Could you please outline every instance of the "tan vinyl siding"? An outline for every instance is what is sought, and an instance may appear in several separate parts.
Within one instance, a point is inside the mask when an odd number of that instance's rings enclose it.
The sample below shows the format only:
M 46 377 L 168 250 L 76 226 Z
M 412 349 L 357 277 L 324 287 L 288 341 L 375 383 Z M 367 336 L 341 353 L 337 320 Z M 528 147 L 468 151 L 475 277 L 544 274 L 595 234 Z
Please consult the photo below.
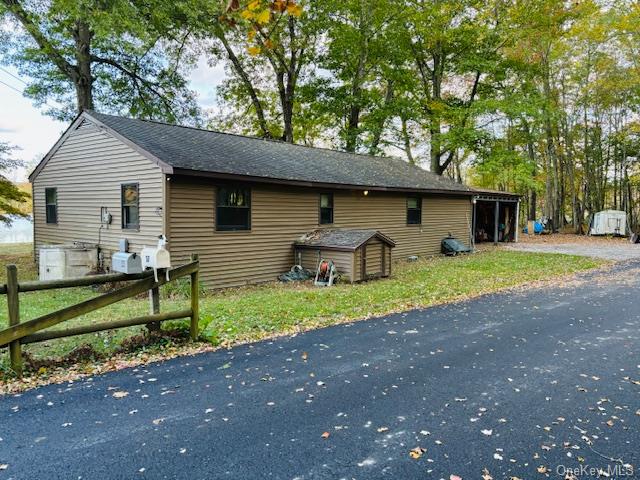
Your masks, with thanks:
M 383 276 L 382 267 L 382 242 L 377 239 L 373 239 L 366 244 L 367 269 L 367 276 Z
M 118 240 L 126 237 L 129 241 L 131 250 L 138 251 L 145 245 L 156 245 L 158 235 L 162 234 L 163 176 L 159 167 L 122 142 L 86 121 L 79 128 L 70 134 L 37 176 L 33 182 L 35 219 L 34 223 L 36 252 L 41 245 L 69 243 L 74 241 L 97 244 L 100 224 L 100 208 L 107 207 L 114 220 L 100 232 L 101 245 L 105 251 L 105 263 L 109 266 L 111 252 L 118 249 Z M 140 230 L 121 229 L 121 187 L 122 183 L 139 183 Z M 45 223 L 45 189 L 49 187 L 57 188 L 58 204 L 58 223 L 54 225 Z
M 302 234 L 319 227 L 318 222 L 318 200 L 321 190 L 276 186 L 254 185 L 252 191 L 251 231 L 233 232 L 215 232 L 215 187 L 213 183 L 173 177 L 171 181 L 170 219 L 171 227 L 170 248 L 174 264 L 185 261 L 191 253 L 199 253 L 203 280 L 213 287 L 237 286 L 250 283 L 275 280 L 279 274 L 288 270 L 294 262 L 292 243 Z M 423 196 L 421 225 L 406 225 L 406 194 L 386 192 L 371 192 L 365 197 L 362 192 L 334 191 L 334 227 L 375 228 L 395 241 L 397 246 L 392 251 L 394 260 L 412 255 L 432 255 L 440 252 L 440 241 L 450 232 L 468 245 L 471 219 L 471 198 L 436 195 Z M 355 278 L 359 278 L 360 258 L 355 258 Z
M 301 265 L 305 268 L 310 270 L 315 273 L 318 266 L 319 258 L 326 260 L 332 260 L 342 280 L 346 282 L 351 282 L 355 280 L 352 276 L 352 263 L 354 252 L 305 248 L 299 248 Z

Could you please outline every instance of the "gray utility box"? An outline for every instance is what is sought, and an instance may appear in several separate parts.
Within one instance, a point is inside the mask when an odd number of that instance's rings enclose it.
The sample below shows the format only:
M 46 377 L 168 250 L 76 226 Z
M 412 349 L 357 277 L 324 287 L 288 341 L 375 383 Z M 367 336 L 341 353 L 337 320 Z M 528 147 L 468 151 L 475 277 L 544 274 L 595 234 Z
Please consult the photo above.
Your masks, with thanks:
M 112 257 L 112 262 L 111 266 L 113 271 L 128 274 L 134 274 L 143 272 L 141 257 L 137 253 L 131 252 L 115 252 Z

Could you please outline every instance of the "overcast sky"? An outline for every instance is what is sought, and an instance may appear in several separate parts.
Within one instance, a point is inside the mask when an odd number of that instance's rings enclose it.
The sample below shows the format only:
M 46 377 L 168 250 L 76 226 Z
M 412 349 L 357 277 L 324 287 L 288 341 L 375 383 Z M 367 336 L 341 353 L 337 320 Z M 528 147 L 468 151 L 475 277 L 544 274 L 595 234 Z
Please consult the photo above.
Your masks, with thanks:
M 22 96 L 21 92 L 24 88 L 26 79 L 20 79 L 16 70 L 10 67 L 0 66 L 0 141 L 7 142 L 21 149 L 13 155 L 29 163 L 42 157 L 53 145 L 68 124 L 56 121 L 42 114 L 40 109 L 34 106 L 30 100 Z M 203 58 L 190 76 L 191 87 L 198 93 L 200 105 L 204 108 L 210 108 L 215 106 L 215 88 L 224 79 L 224 70 L 222 66 L 209 67 Z M 10 179 L 14 181 L 25 181 L 28 173 L 24 168 L 10 174 Z

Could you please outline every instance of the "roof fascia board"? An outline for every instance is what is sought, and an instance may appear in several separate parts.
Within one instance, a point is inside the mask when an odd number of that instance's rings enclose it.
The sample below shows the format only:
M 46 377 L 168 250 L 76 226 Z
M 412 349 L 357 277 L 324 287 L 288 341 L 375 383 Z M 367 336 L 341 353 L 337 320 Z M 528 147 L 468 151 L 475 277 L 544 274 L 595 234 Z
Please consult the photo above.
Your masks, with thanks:
M 237 174 L 210 172 L 175 168 L 173 172 L 176 175 L 181 175 L 189 177 L 204 177 L 212 179 L 225 180 L 232 180 L 242 182 L 250 182 L 268 184 L 296 186 L 302 187 L 331 189 L 373 191 L 416 193 L 437 194 L 442 195 L 472 197 L 477 192 L 460 190 L 420 189 L 403 188 L 345 184 L 330 183 L 303 181 L 253 176 Z
M 312 245 L 294 242 L 294 247 L 303 249 L 322 250 L 338 251 L 353 252 L 359 248 L 359 246 L 355 247 L 339 246 L 334 246 Z

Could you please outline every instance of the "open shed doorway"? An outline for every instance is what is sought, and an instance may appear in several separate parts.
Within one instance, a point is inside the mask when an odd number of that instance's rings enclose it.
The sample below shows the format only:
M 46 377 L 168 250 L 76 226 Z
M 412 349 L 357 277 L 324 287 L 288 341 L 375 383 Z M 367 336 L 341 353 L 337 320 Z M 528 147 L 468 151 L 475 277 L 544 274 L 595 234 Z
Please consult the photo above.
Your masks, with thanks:
M 499 196 L 491 196 L 483 195 L 474 198 L 474 244 L 487 242 L 491 242 L 495 244 L 499 242 L 518 242 L 519 198 L 507 198 Z

